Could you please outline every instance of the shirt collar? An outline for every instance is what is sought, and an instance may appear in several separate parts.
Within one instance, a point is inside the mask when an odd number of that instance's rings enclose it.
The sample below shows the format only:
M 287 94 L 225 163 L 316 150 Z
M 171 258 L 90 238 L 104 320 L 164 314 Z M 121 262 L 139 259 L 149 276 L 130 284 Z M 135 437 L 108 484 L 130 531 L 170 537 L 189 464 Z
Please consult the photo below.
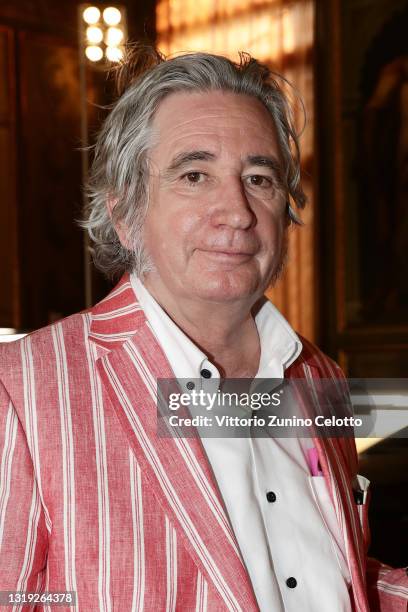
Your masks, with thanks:
M 168 315 L 136 275 L 133 272 L 130 277 L 131 283 L 141 307 L 142 307 L 150 327 L 156 338 L 162 347 L 165 354 L 170 363 L 176 378 L 180 379 L 193 377 L 194 378 L 199 378 L 203 365 L 207 360 L 207 356 L 196 346 Z
M 201 370 L 205 368 L 210 370 L 213 377 L 220 377 L 218 370 L 208 359 L 206 354 L 198 348 L 167 314 L 136 275 L 132 273 L 130 277 L 132 287 L 144 312 L 150 327 L 167 356 L 176 378 L 199 378 Z M 284 317 L 270 301 L 265 299 L 255 316 L 255 320 L 260 338 L 261 348 L 261 355 L 257 378 L 282 378 L 284 370 L 294 362 L 301 352 L 302 348 L 301 341 Z
M 261 354 L 258 372 L 256 376 L 260 378 L 278 377 L 282 377 L 284 371 L 295 361 L 302 351 L 302 344 L 299 338 L 288 322 L 273 304 L 266 297 L 255 316 L 255 320 L 260 338 L 261 348 Z

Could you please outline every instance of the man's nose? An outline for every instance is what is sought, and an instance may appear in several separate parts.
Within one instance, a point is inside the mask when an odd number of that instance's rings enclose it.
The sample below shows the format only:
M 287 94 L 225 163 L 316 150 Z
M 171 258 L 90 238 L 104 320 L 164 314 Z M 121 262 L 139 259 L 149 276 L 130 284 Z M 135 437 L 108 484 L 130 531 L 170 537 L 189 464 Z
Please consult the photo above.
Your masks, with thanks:
M 255 224 L 256 218 L 254 213 L 250 205 L 244 186 L 241 179 L 230 178 L 223 182 L 217 195 L 217 201 L 215 204 L 212 217 L 213 224 L 217 226 L 222 225 L 231 227 L 235 229 L 248 229 Z

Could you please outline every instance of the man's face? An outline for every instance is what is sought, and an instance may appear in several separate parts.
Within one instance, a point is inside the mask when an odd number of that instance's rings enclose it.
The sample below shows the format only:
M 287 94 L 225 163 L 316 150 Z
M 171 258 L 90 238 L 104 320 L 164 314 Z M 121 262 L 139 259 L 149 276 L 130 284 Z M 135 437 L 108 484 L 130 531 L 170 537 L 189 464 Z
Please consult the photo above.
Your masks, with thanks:
M 144 227 L 144 245 L 156 269 L 146 274 L 145 281 L 149 288 L 163 287 L 175 297 L 223 302 L 241 300 L 249 303 L 261 296 L 280 267 L 285 248 L 286 214 L 280 155 L 273 121 L 261 101 L 246 95 L 217 91 L 204 93 L 179 92 L 167 96 L 159 107 L 153 122 L 153 127 L 158 144 L 151 149 L 149 155 L 149 205 Z

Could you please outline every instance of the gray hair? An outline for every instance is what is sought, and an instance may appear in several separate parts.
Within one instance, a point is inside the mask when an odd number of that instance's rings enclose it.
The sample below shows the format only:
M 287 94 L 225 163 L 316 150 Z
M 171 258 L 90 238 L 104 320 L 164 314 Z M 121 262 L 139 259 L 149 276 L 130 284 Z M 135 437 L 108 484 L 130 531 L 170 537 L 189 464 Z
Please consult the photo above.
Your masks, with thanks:
M 219 90 L 249 95 L 259 99 L 269 112 L 275 125 L 283 162 L 288 217 L 291 222 L 301 224 L 291 202 L 301 209 L 305 206 L 306 198 L 300 183 L 300 156 L 298 139 L 289 102 L 282 86 L 278 84 L 277 78 L 287 85 L 287 81 L 246 53 L 239 53 L 240 61 L 236 63 L 225 57 L 202 52 L 190 53 L 167 59 L 152 47 L 136 45 L 117 75 L 117 85 L 120 96 L 101 128 L 95 146 L 95 153 L 87 187 L 88 201 L 81 226 L 87 229 L 93 244 L 93 256 L 95 265 L 108 276 L 113 278 L 133 269 L 140 276 L 154 267 L 143 246 L 143 225 L 148 205 L 148 167 L 147 154 L 152 145 L 152 121 L 161 101 L 169 94 L 182 91 L 204 92 Z M 114 226 L 128 228 L 127 247 L 121 244 Z M 108 211 L 108 202 L 114 203 L 113 212 Z

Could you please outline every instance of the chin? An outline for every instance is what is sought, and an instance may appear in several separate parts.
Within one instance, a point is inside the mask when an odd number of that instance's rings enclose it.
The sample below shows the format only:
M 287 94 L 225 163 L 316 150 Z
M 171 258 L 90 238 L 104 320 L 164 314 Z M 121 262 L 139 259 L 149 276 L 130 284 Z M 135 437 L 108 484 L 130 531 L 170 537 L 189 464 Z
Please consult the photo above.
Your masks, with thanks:
M 244 275 L 234 277 L 233 273 L 225 274 L 203 272 L 200 276 L 199 284 L 195 284 L 194 293 L 202 299 L 207 299 L 220 302 L 228 302 L 252 297 L 258 295 L 261 290 L 261 283 L 259 277 Z

